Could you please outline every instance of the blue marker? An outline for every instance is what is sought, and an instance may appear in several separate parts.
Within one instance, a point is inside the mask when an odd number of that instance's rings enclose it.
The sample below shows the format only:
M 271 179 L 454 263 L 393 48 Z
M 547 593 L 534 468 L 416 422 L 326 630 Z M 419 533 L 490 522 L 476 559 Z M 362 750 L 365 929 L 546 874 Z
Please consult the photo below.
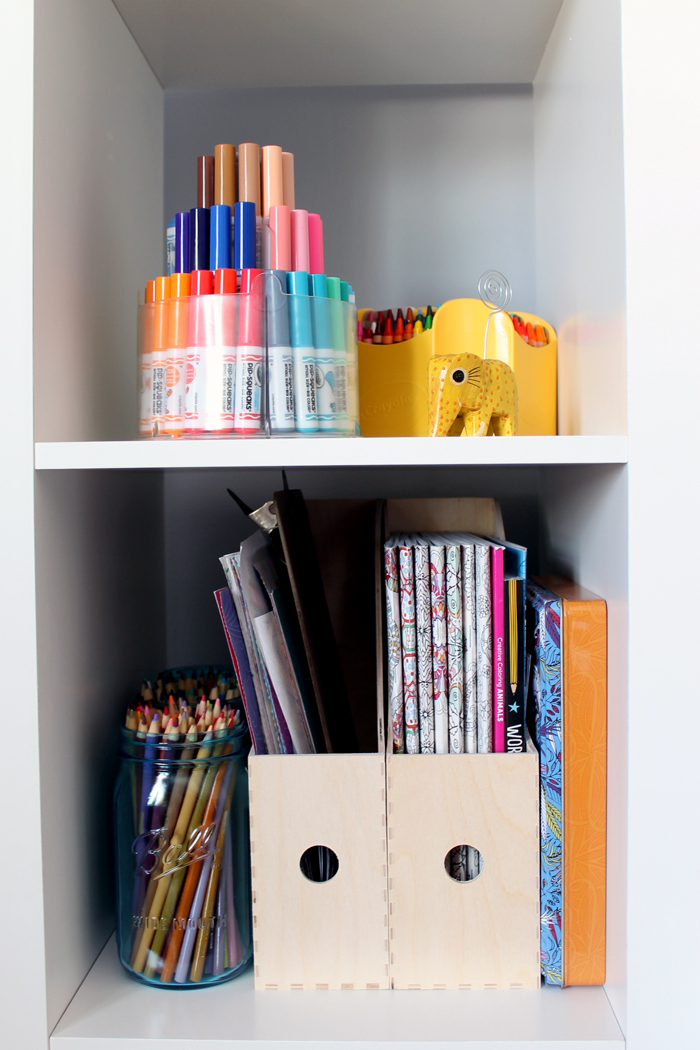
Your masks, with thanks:
M 209 208 L 192 208 L 190 212 L 190 271 L 209 269 L 209 243 L 210 223 Z
M 245 269 L 256 269 L 256 227 L 255 202 L 239 201 L 234 205 L 234 249 L 233 268 L 239 271 Z
M 327 280 L 324 274 L 311 274 L 309 278 L 309 291 L 312 296 L 311 301 L 313 340 L 315 354 L 317 390 L 316 394 L 318 426 L 320 430 L 333 430 L 337 428 L 335 357 L 333 350 Z
M 305 433 L 318 431 L 316 412 L 316 377 L 309 292 L 309 274 L 303 271 L 287 272 L 287 283 L 290 329 L 290 337 L 293 358 L 294 398 L 296 430 Z
M 336 403 L 336 428 L 346 433 L 350 428 L 348 410 L 348 370 L 347 325 L 348 313 L 355 313 L 349 304 L 344 304 L 341 298 L 343 282 L 334 277 L 326 277 L 328 291 L 331 334 L 331 343 L 333 348 Z
M 190 273 L 190 212 L 181 212 L 176 214 L 175 221 L 175 256 L 174 273 Z
M 223 268 L 227 269 L 231 268 L 231 209 L 229 205 L 220 204 L 211 206 L 210 213 L 210 240 L 209 269 L 213 271 Z
M 175 272 L 175 252 L 176 230 L 176 221 L 173 217 L 169 222 L 166 229 L 166 259 L 167 275 L 170 276 Z
M 286 290 L 287 284 L 285 270 L 268 270 L 264 272 L 267 326 L 268 354 L 268 379 L 270 422 L 271 430 L 278 433 L 293 432 L 295 428 L 295 413 L 293 356 L 290 342 L 289 319 Z

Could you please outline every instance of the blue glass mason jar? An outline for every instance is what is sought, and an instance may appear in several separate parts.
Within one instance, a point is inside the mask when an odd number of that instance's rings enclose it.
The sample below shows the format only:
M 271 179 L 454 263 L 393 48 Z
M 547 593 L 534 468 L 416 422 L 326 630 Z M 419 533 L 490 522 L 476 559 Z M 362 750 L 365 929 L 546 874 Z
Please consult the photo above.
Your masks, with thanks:
M 195 738 L 156 737 L 157 743 L 131 730 L 122 729 L 120 765 L 114 794 L 117 880 L 117 937 L 120 961 L 130 975 L 152 986 L 189 988 L 220 983 L 240 974 L 252 960 L 252 939 L 247 756 L 251 741 L 244 721 L 239 725 Z

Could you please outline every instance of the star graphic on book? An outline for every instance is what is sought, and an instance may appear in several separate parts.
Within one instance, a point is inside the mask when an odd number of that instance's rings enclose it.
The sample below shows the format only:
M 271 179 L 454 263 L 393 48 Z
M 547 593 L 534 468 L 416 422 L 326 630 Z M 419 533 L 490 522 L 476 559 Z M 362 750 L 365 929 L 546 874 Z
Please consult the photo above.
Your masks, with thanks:
M 517 713 L 518 706 L 517 701 L 508 707 L 511 712 Z

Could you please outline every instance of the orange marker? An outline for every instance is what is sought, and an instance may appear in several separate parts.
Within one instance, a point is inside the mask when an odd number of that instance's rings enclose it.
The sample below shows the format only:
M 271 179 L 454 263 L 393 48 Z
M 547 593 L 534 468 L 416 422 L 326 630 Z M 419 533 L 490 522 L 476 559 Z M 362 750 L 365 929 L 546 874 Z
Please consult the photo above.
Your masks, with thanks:
M 258 144 L 252 143 L 241 143 L 238 149 L 238 200 L 254 202 L 256 206 L 256 216 L 261 216 L 261 189 L 260 166 L 260 148 Z
M 263 218 L 269 217 L 269 210 L 271 206 L 284 204 L 283 179 L 283 164 L 281 147 L 272 145 L 262 147 L 262 212 Z
M 177 436 L 182 432 L 184 425 L 186 382 L 186 360 L 188 341 L 188 318 L 191 277 L 190 273 L 176 273 L 170 277 L 170 292 L 171 296 L 168 306 L 169 319 L 168 324 L 168 344 L 166 366 L 166 406 L 165 419 L 162 430 L 172 436 Z
M 155 436 L 163 432 L 166 409 L 166 380 L 169 313 L 168 305 L 165 300 L 170 297 L 170 276 L 156 278 L 155 290 L 153 340 L 153 348 L 151 364 L 151 389 L 152 393 L 151 432 Z
M 155 280 L 149 280 L 146 285 L 145 292 L 145 305 L 138 310 L 139 322 L 139 337 L 140 359 L 139 384 L 139 434 L 144 436 L 152 434 L 152 360 L 154 325 L 154 308 L 153 304 L 155 300 Z

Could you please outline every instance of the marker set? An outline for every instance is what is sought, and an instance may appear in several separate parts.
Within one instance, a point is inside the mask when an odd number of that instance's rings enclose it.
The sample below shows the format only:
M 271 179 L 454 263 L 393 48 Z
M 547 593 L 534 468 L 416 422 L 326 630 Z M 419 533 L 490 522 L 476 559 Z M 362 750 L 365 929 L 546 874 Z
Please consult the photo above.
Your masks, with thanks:
M 350 284 L 324 273 L 323 224 L 319 215 L 295 207 L 294 157 L 277 146 L 217 144 L 214 155 L 197 159 L 197 207 L 177 214 L 167 228 L 168 275 L 147 283 L 144 305 L 139 307 L 139 435 L 144 436 L 198 436 L 336 433 L 350 435 L 358 434 L 357 362 L 355 296 Z
M 243 269 L 240 276 L 231 267 L 161 277 L 147 285 L 145 304 L 139 307 L 139 435 L 165 437 L 336 433 L 354 436 L 358 431 L 356 313 L 346 281 L 302 271 Z

